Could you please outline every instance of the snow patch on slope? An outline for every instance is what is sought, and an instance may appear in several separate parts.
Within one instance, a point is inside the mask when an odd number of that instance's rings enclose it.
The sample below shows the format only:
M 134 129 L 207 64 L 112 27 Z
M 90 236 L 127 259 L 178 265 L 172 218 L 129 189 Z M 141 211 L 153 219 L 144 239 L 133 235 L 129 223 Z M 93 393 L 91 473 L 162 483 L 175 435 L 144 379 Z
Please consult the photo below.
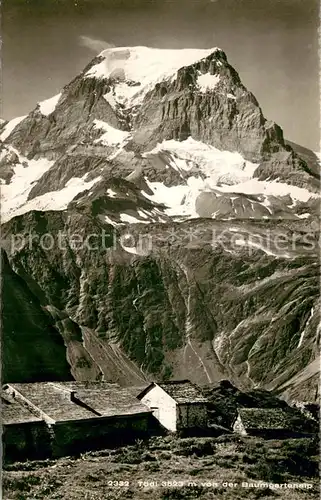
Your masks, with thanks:
M 117 196 L 118 196 L 116 192 L 109 188 L 106 193 L 110 198 L 117 198 Z
M 54 161 L 50 161 L 45 158 L 41 158 L 37 160 L 29 160 L 21 155 L 15 150 L 11 148 L 12 151 L 18 155 L 20 163 L 13 167 L 14 174 L 11 179 L 9 184 L 3 185 L 1 189 L 1 204 L 2 220 L 8 217 L 10 218 L 15 215 L 15 211 L 20 207 L 26 203 L 29 194 L 35 182 L 40 179 L 45 172 L 49 170 L 54 163 Z
M 187 184 L 175 186 L 167 187 L 161 182 L 151 182 L 146 179 L 145 180 L 149 188 L 153 191 L 153 195 L 148 195 L 143 190 L 143 195 L 150 200 L 155 203 L 161 204 L 165 205 L 164 213 L 169 216 L 176 216 L 199 217 L 195 209 L 195 201 L 198 195 L 202 191 L 203 183 L 201 179 L 195 177 L 191 177 L 187 180 Z
M 5 126 L 0 136 L 0 140 L 4 142 L 18 125 L 21 122 L 25 119 L 27 115 L 25 115 L 13 119 L 8 122 Z
M 125 213 L 121 213 L 120 216 L 121 222 L 132 223 L 148 224 L 152 221 L 141 220 L 131 215 Z
M 311 215 L 310 213 L 305 213 L 297 215 L 298 218 L 302 219 L 306 219 L 312 216 Z
M 46 193 L 31 200 L 15 209 L 11 209 L 10 213 L 4 213 L 1 220 L 4 222 L 15 216 L 20 215 L 33 210 L 44 211 L 49 210 L 53 210 L 57 211 L 66 209 L 69 203 L 81 192 L 90 188 L 99 181 L 102 180 L 100 176 L 93 180 L 86 182 L 85 180 L 88 174 L 85 174 L 82 178 L 75 177 L 71 178 L 66 184 L 65 187 L 58 191 L 53 191 Z
M 220 80 L 220 76 L 218 75 L 213 75 L 209 73 L 203 74 L 202 75 L 199 71 L 199 75 L 197 79 L 197 84 L 199 88 L 199 89 L 202 93 L 206 93 L 208 90 L 212 90 L 216 87 Z
M 150 254 L 152 250 L 152 246 L 151 241 L 153 241 L 149 238 L 139 238 L 138 242 L 134 242 L 134 244 L 133 245 L 127 244 L 126 237 L 122 237 L 119 241 L 120 241 L 120 245 L 122 249 L 129 253 L 133 255 L 141 256 L 145 256 Z M 128 243 L 133 243 L 132 240 L 131 242 L 132 238 L 130 235 L 128 239 Z
M 112 226 L 116 227 L 118 224 L 114 221 L 108 216 L 106 216 L 105 215 L 104 220 L 107 224 L 113 225 Z
M 225 186 L 217 187 L 217 189 L 223 192 L 230 192 L 248 194 L 263 194 L 269 196 L 283 196 L 290 195 L 294 201 L 306 202 L 310 199 L 319 197 L 319 194 L 310 192 L 308 189 L 302 188 L 285 183 L 276 181 L 261 181 L 257 179 L 250 179 L 250 180 L 231 186 Z
M 100 54 L 103 60 L 89 69 L 85 76 L 106 79 L 110 78 L 115 80 L 114 95 L 116 101 L 121 102 L 129 107 L 141 103 L 147 92 L 153 89 L 158 82 L 175 78 L 178 70 L 184 66 L 188 66 L 208 56 L 216 51 L 221 51 L 217 48 L 203 49 L 178 49 L 180 50 L 150 48 L 142 46 L 140 47 L 120 47 L 107 49 Z
M 94 120 L 94 127 L 105 132 L 100 138 L 95 140 L 95 143 L 101 143 L 106 146 L 115 146 L 121 148 L 127 143 L 131 136 L 132 135 L 128 132 L 117 129 L 105 122 L 100 120 Z
M 123 249 L 124 250 L 129 253 L 136 255 L 140 255 L 139 254 L 137 251 L 136 247 L 130 247 L 123 245 L 121 245 Z
M 297 348 L 300 348 L 302 345 L 306 332 L 307 329 L 310 324 L 315 312 L 313 307 L 312 306 L 310 313 L 310 315 L 302 332 L 300 336 L 299 342 L 297 346 Z
M 41 114 L 45 116 L 49 116 L 52 112 L 53 113 L 59 101 L 62 94 L 60 93 L 48 99 L 38 103 Z
M 115 110 L 117 107 L 117 101 L 112 91 L 109 91 L 109 92 L 103 95 L 103 97 L 110 106 Z
M 242 246 L 246 246 L 261 250 L 262 251 L 266 254 L 272 256 L 274 256 L 280 258 L 292 258 L 293 256 L 288 253 L 281 253 L 268 247 L 268 245 L 265 246 L 262 242 L 256 242 L 250 239 L 238 238 L 237 238 L 233 241 L 235 245 Z

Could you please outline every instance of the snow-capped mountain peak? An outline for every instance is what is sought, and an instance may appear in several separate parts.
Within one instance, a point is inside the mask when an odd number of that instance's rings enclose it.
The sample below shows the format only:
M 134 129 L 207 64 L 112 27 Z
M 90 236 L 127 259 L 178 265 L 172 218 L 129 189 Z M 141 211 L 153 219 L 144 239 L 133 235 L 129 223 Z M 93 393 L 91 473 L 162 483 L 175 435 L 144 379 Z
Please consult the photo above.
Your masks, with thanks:
M 225 53 L 219 48 L 173 50 L 142 47 L 119 47 L 105 50 L 88 65 L 86 69 L 55 96 L 39 103 L 29 115 L 12 120 L 2 127 L 0 139 L 3 143 L 3 154 L 0 159 L 0 177 L 2 181 L 3 221 L 31 210 L 65 210 L 76 196 L 81 196 L 81 204 L 96 196 L 107 198 L 109 209 L 103 214 L 114 222 L 140 220 L 143 209 L 152 214 L 150 222 L 164 221 L 171 217 L 274 217 L 278 216 L 298 218 L 309 211 L 303 204 L 315 198 L 308 165 L 284 142 L 282 129 L 265 119 L 255 98 L 243 85 L 237 73 L 229 64 Z M 109 180 L 112 176 L 133 187 L 131 215 L 117 214 L 118 200 L 108 198 Z M 124 183 L 122 190 L 129 191 L 129 185 Z
M 205 58 L 212 54 L 223 53 L 220 48 L 200 49 L 160 49 L 141 46 L 142 47 L 120 47 L 107 49 L 100 53 L 98 57 L 100 61 L 89 69 L 86 74 L 87 77 L 94 77 L 100 79 L 108 79 L 115 80 L 115 84 L 113 96 L 119 102 L 129 107 L 140 103 L 148 91 L 153 89 L 157 83 L 175 78 L 178 70 L 183 67 L 188 66 Z

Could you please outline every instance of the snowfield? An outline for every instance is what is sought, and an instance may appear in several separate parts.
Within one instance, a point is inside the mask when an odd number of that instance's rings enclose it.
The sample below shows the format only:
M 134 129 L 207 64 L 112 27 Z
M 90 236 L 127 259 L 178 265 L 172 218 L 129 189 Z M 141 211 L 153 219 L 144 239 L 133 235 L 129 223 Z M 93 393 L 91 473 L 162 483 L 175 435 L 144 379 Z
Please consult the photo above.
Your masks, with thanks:
M 142 194 L 151 201 L 158 204 L 162 204 L 165 206 L 164 213 L 169 216 L 174 216 L 197 217 L 198 215 L 195 209 L 195 202 L 196 198 L 202 189 L 203 183 L 201 179 L 195 177 L 191 177 L 187 180 L 187 184 L 169 187 L 166 187 L 162 182 L 150 182 L 146 177 L 145 180 L 149 188 L 153 191 L 153 195 L 149 195 L 142 190 Z
M 168 187 L 160 182 L 150 182 L 145 179 L 154 195 L 148 195 L 143 191 L 144 196 L 154 202 L 166 205 L 165 214 L 172 216 L 198 217 L 195 207 L 195 202 L 199 194 L 203 192 L 211 192 L 217 197 L 228 194 L 232 204 L 239 195 L 261 195 L 260 203 L 270 214 L 274 213 L 271 208 L 272 204 L 269 197 L 281 197 L 290 196 L 292 202 L 287 208 L 293 208 L 299 202 L 305 202 L 319 195 L 308 190 L 277 181 L 261 181 L 253 177 L 258 164 L 247 161 L 237 152 L 222 151 L 214 147 L 193 139 L 190 137 L 184 141 L 168 140 L 158 144 L 155 148 L 142 155 L 153 164 L 153 158 L 160 153 L 166 153 L 168 166 L 181 174 L 182 180 L 180 185 Z M 213 213 L 213 219 L 218 214 Z
M 154 158 L 161 153 L 165 153 L 167 166 L 180 174 L 182 180 L 178 185 L 166 186 L 161 182 L 151 181 L 145 176 L 145 182 L 153 194 L 147 194 L 143 189 L 142 194 L 156 205 L 163 205 L 162 213 L 166 216 L 173 217 L 196 218 L 200 216 L 196 208 L 196 201 L 201 193 L 210 193 L 212 201 L 224 196 L 223 211 L 230 203 L 232 212 L 237 216 L 240 202 L 234 203 L 241 195 L 260 195 L 260 199 L 251 201 L 243 206 L 244 199 L 241 203 L 248 216 L 260 213 L 259 206 L 266 208 L 265 215 L 261 211 L 261 216 L 273 216 L 273 198 L 290 196 L 286 206 L 291 209 L 299 202 L 305 202 L 318 195 L 305 189 L 276 181 L 261 181 L 253 177 L 258 165 L 247 161 L 237 152 L 222 151 L 216 148 L 190 138 L 184 141 L 166 140 L 142 155 L 152 163 Z M 92 187 L 101 177 L 86 183 L 86 175 L 80 178 L 75 176 L 60 191 L 52 191 L 27 202 L 31 189 L 44 173 L 52 167 L 54 162 L 46 159 L 28 160 L 18 153 L 13 147 L 9 149 L 18 156 L 21 163 L 13 167 L 14 174 L 9 184 L 4 184 L 1 191 L 2 219 L 4 221 L 30 210 L 63 210 L 74 197 L 81 192 Z M 113 158 L 121 152 L 131 136 L 129 132 L 117 129 L 100 120 L 94 120 L 94 127 L 104 133 L 95 142 L 114 149 L 106 156 L 107 160 Z M 120 214 L 121 223 L 153 223 L 153 217 L 142 217 L 143 221 L 130 214 Z M 220 215 L 221 208 L 220 204 L 208 216 L 215 218 Z M 111 198 L 117 197 L 117 193 L 110 189 L 106 193 Z M 309 216 L 309 213 L 296 216 L 302 219 Z
M 117 109 L 117 104 L 118 104 L 113 92 L 111 91 L 109 91 L 109 92 L 103 95 L 103 97 L 106 101 L 114 110 Z
M 23 205 L 7 214 L 5 212 L 2 216 L 2 222 L 5 222 L 15 216 L 23 214 L 33 210 L 42 211 L 51 210 L 58 211 L 66 209 L 68 205 L 77 195 L 83 191 L 91 188 L 96 183 L 101 180 L 101 176 L 91 181 L 85 182 L 86 175 L 81 178 L 74 177 L 68 181 L 65 187 L 58 191 L 52 191 L 44 194 L 29 201 Z
M 125 213 L 121 213 L 120 216 L 121 222 L 132 223 L 148 224 L 152 221 L 141 220 L 131 215 Z
M 245 160 L 238 152 L 223 151 L 189 137 L 189 138 L 183 141 L 170 140 L 164 141 L 156 146 L 154 149 L 144 154 L 143 157 L 148 158 L 152 160 L 153 156 L 161 152 L 167 152 L 170 156 L 170 160 L 169 165 L 178 172 L 196 170 L 205 176 L 207 180 L 208 187 L 216 187 L 218 183 L 234 184 L 251 179 L 258 165 Z

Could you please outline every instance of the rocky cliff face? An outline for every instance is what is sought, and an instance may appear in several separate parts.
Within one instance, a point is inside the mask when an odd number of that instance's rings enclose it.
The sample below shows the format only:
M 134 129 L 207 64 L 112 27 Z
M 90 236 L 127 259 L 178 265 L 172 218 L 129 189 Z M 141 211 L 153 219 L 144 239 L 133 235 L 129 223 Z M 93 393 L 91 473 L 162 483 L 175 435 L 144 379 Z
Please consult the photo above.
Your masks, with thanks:
M 115 230 L 110 226 L 99 223 L 94 217 L 72 211 L 44 213 L 34 212 L 16 218 L 3 226 L 3 235 L 9 239 L 23 228 L 26 240 L 10 257 L 16 272 L 25 273 L 37 283 L 52 311 L 63 315 L 75 325 L 73 335 L 60 330 L 67 346 L 73 373 L 83 380 L 90 374 L 107 380 L 133 383 L 146 378 L 180 378 L 188 375 L 194 382 L 203 383 L 229 378 L 247 388 L 256 387 L 278 388 L 312 363 L 317 355 L 316 333 L 319 323 L 319 276 L 315 250 L 304 248 L 304 230 L 295 224 L 234 222 L 232 229 L 230 223 L 202 221 L 178 224 L 174 233 L 171 225 L 162 224 L 149 229 L 132 228 L 129 239 L 128 230 Z M 287 233 L 289 250 L 293 235 L 301 232 L 301 241 L 289 259 L 289 254 L 267 254 L 259 248 L 250 250 L 251 234 L 273 237 Z M 88 248 L 73 236 L 97 235 L 93 249 Z M 55 245 L 45 252 L 39 240 L 45 234 L 51 234 Z M 245 245 L 235 246 L 232 239 L 236 232 L 244 238 Z M 114 364 L 118 357 L 120 366 L 114 371 Z M 316 383 L 310 392 L 316 395 Z M 316 374 L 313 369 L 308 378 Z M 65 238 L 59 242 L 59 234 Z
M 239 151 L 247 159 L 254 162 L 270 157 L 271 153 L 285 149 L 282 130 L 275 124 L 266 121 L 256 99 L 242 84 L 238 74 L 229 64 L 223 51 L 217 51 L 212 54 L 190 66 L 181 68 L 178 72 L 175 80 L 157 84 L 154 90 L 147 94 L 141 108 L 135 117 L 133 124 L 135 132 L 134 137 L 138 142 L 155 145 L 165 139 L 173 139 L 184 140 L 191 136 L 195 139 L 217 147 L 222 150 Z
M 62 338 L 55 326 L 55 322 L 42 303 L 44 294 L 36 283 L 29 277 L 27 281 L 13 271 L 10 266 L 5 252 L 1 251 L 2 295 L 2 382 L 12 381 L 17 382 L 22 382 L 48 380 L 65 380 L 72 379 L 69 365 L 66 358 L 66 349 Z M 35 294 L 36 289 L 40 297 Z
M 246 89 L 220 49 L 201 51 L 163 51 L 141 48 L 106 50 L 56 96 L 39 104 L 29 115 L 3 125 L 0 131 L 2 150 L 0 161 L 3 203 L 3 243 L 13 270 L 7 271 L 30 287 L 49 325 L 26 323 L 27 331 L 8 352 L 8 360 L 20 346 L 29 346 L 39 329 L 59 333 L 64 352 L 55 378 L 63 377 L 67 359 L 71 375 L 78 380 L 103 379 L 131 385 L 153 377 L 163 379 L 187 377 L 201 384 L 228 378 L 244 388 L 263 387 L 298 394 L 304 386 L 304 395 L 315 399 L 319 327 L 318 222 L 319 205 L 317 171 L 310 155 L 297 153 L 284 140 L 282 130 L 275 124 L 267 122 L 254 96 Z M 6 344 L 11 346 L 11 323 L 7 318 L 4 324 Z M 45 339 L 39 359 L 47 366 Z M 48 333 L 49 345 L 56 345 Z M 33 362 L 28 356 L 26 367 Z M 6 281 L 3 289 L 11 289 Z

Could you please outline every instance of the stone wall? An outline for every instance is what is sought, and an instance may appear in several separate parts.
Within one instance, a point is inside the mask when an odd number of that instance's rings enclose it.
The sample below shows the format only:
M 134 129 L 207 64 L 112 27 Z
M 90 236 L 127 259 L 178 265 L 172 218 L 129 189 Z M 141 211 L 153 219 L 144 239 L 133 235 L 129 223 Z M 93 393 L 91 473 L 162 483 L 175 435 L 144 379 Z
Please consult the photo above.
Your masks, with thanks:
M 11 424 L 3 426 L 3 434 L 2 438 L 3 442 L 3 454 L 4 462 L 8 463 L 16 461 L 23 461 L 29 459 L 44 459 L 51 455 L 51 438 L 50 431 L 45 422 L 42 421 L 38 422 L 31 422 Z
M 53 427 L 55 437 L 52 446 L 52 455 L 56 457 L 71 454 L 76 454 L 86 451 L 102 449 L 111 447 L 115 445 L 123 445 L 133 442 L 137 439 L 142 439 L 147 437 L 149 433 L 149 426 L 150 414 L 139 414 L 110 418 L 100 418 L 89 420 L 62 422 L 57 422 Z
M 266 439 L 279 439 L 277 440 L 284 439 L 309 438 L 313 437 L 317 435 L 312 433 L 296 431 L 287 429 L 247 429 L 247 435 L 259 437 Z
M 207 406 L 202 403 L 198 404 L 181 404 L 177 406 L 177 430 L 189 429 L 200 428 L 206 428 L 208 424 L 208 419 Z
M 8 463 L 18 461 L 33 460 L 77 454 L 81 452 L 107 448 L 116 445 L 123 445 L 133 442 L 137 439 L 142 439 L 148 437 L 150 426 L 149 421 L 151 417 L 150 413 L 110 418 L 99 418 L 90 420 L 59 422 L 53 425 L 47 425 L 44 421 L 12 424 L 3 426 L 4 462 Z

